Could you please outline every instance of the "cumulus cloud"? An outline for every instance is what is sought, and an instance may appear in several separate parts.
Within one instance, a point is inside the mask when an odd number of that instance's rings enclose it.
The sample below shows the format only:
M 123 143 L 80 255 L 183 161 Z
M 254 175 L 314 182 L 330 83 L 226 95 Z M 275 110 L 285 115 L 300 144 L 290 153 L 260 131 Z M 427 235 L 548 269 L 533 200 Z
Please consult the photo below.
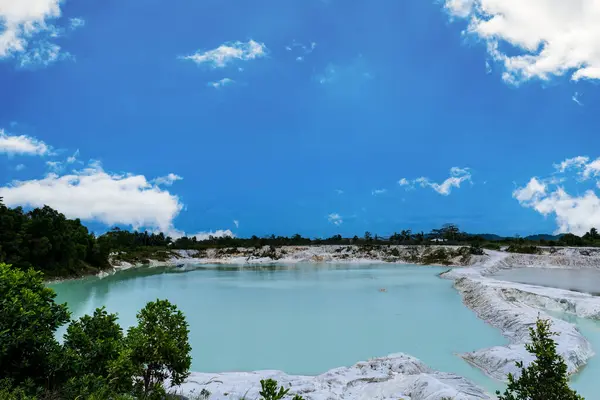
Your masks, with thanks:
M 552 0 L 445 0 L 445 7 L 452 17 L 468 20 L 468 26 L 463 33 L 476 37 L 484 42 L 492 59 L 504 67 L 503 80 L 516 84 L 533 78 L 547 80 L 554 76 L 569 74 L 571 79 L 575 81 L 582 79 L 600 79 L 600 2 L 593 0 L 560 1 Z
M 11 135 L 7 133 L 2 129 L 0 129 L 0 154 L 17 155 L 34 155 L 43 156 L 51 153 L 51 148 L 43 142 L 32 137 L 24 135 Z
M 250 39 L 248 42 L 237 41 L 224 44 L 215 49 L 204 51 L 198 51 L 190 55 L 180 57 L 181 59 L 193 61 L 197 64 L 207 64 L 215 68 L 223 68 L 233 61 L 240 60 L 245 61 L 265 57 L 267 54 L 268 50 L 265 44 Z
M 61 16 L 61 7 L 62 0 L 0 0 L 0 59 L 15 56 L 20 57 L 20 65 L 29 67 L 36 63 L 47 65 L 63 58 L 61 51 L 59 46 L 47 40 L 59 36 L 60 30 L 52 22 Z
M 0 188 L 0 195 L 8 206 L 19 206 L 40 207 L 48 205 L 60 211 L 68 217 L 91 221 L 98 221 L 107 225 L 121 224 L 130 225 L 135 229 L 142 228 L 156 229 L 168 233 L 174 231 L 173 220 L 181 211 L 182 205 L 178 197 L 152 183 L 143 175 L 105 173 L 100 163 L 92 162 L 84 169 L 63 175 L 50 173 L 43 178 L 23 181 L 15 180 L 10 184 Z
M 337 213 L 332 213 L 328 215 L 328 220 L 331 224 L 332 223 L 337 226 L 341 225 L 343 222 L 343 218 Z
M 375 196 L 379 195 L 384 194 L 387 192 L 387 189 L 376 189 L 372 190 L 372 195 Z
M 600 199 L 593 189 L 588 189 L 581 195 L 570 195 L 561 184 L 567 179 L 552 177 L 545 179 L 541 179 L 533 177 L 524 187 L 517 188 L 512 195 L 522 206 L 530 208 L 545 216 L 554 215 L 557 223 L 556 233 L 573 233 L 582 235 L 593 227 L 600 228 Z M 600 174 L 600 158 L 592 161 L 587 156 L 579 156 L 567 159 L 555 165 L 557 172 L 562 173 L 573 171 L 579 183 L 584 182 Z
M 227 86 L 229 86 L 235 83 L 235 81 L 229 78 L 224 78 L 217 81 L 209 82 L 208 81 L 207 86 L 217 89 Z
M 521 202 L 526 202 L 538 199 L 546 194 L 546 184 L 540 181 L 535 177 L 533 177 L 526 186 L 516 189 L 513 193 L 514 198 Z
M 155 178 L 152 182 L 156 185 L 161 186 L 159 185 L 170 186 L 176 181 L 184 179 L 182 177 L 172 173 L 169 173 L 168 175 L 161 177 Z
M 400 179 L 398 183 L 402 186 L 404 186 L 408 189 L 412 189 L 416 185 L 423 187 L 430 187 L 438 193 L 445 196 L 449 195 L 451 192 L 453 187 L 460 188 L 461 184 L 467 181 L 472 182 L 470 170 L 468 168 L 452 167 L 450 170 L 450 177 L 445 180 L 441 183 L 432 182 L 428 177 L 421 177 L 410 181 L 405 178 Z

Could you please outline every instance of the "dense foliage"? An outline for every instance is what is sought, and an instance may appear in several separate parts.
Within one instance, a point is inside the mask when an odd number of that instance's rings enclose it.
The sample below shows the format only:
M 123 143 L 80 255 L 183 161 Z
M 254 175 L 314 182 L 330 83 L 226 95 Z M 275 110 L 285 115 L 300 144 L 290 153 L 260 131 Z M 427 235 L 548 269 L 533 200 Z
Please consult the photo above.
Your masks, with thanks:
M 147 304 L 138 314 L 138 325 L 131 327 L 125 336 L 114 314 L 109 314 L 104 308 L 97 309 L 92 316 L 85 316 L 69 324 L 62 345 L 57 341 L 55 335 L 58 328 L 69 321 L 70 316 L 66 306 L 55 304 L 55 292 L 44 286 L 42 274 L 31 269 L 23 270 L 0 263 L 0 398 L 9 400 L 52 399 L 163 399 L 165 394 L 164 382 L 169 379 L 172 384 L 180 384 L 189 374 L 191 348 L 188 341 L 188 325 L 182 313 L 166 300 L 158 300 Z
M 556 351 L 556 344 L 552 337 L 556 333 L 550 332 L 550 321 L 538 319 L 535 328 L 530 328 L 531 343 L 526 345 L 528 352 L 535 356 L 535 360 L 525 368 L 522 362 L 516 362 L 517 367 L 521 369 L 519 379 L 511 374 L 508 375 L 508 386 L 503 395 L 499 396 L 498 400 L 584 400 L 575 391 L 569 388 L 568 383 L 567 367 L 562 357 Z
M 44 272 L 48 276 L 59 276 L 74 275 L 92 269 L 99 269 L 108 267 L 108 253 L 109 249 L 99 246 L 97 240 L 78 219 L 72 220 L 67 218 L 62 214 L 47 206 L 26 212 L 20 207 L 11 209 L 5 206 L 0 199 L 0 261 L 22 269 L 33 267 Z

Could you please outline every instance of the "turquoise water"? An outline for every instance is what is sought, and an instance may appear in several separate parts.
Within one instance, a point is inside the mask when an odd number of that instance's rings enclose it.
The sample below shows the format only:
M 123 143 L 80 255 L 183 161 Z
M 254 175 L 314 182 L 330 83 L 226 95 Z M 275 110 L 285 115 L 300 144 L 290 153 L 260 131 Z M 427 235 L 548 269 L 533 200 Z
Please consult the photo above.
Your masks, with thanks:
M 462 305 L 460 296 L 449 281 L 436 276 L 445 269 L 434 267 L 386 265 L 368 266 L 332 265 L 326 264 L 249 269 L 245 268 L 201 268 L 182 272 L 176 269 L 142 269 L 125 271 L 103 279 L 89 278 L 50 285 L 58 292 L 58 302 L 67 302 L 75 317 L 92 312 L 94 308 L 105 305 L 109 311 L 118 313 L 121 325 L 126 328 L 134 324 L 136 312 L 148 302 L 157 298 L 167 298 L 182 309 L 190 325 L 193 362 L 192 370 L 209 372 L 279 369 L 292 374 L 318 374 L 333 368 L 396 352 L 404 352 L 419 358 L 434 369 L 456 373 L 469 378 L 489 390 L 500 386 L 454 354 L 507 343 L 498 331 L 477 318 L 474 313 Z
M 570 382 L 571 387 L 574 389 L 587 400 L 597 399 L 600 388 L 600 383 L 598 379 L 600 376 L 600 350 L 600 321 L 584 318 L 580 318 L 570 314 L 554 312 L 547 312 L 553 316 L 559 318 L 576 325 L 581 334 L 589 341 L 597 355 L 591 358 L 583 369 L 577 374 L 571 377 Z

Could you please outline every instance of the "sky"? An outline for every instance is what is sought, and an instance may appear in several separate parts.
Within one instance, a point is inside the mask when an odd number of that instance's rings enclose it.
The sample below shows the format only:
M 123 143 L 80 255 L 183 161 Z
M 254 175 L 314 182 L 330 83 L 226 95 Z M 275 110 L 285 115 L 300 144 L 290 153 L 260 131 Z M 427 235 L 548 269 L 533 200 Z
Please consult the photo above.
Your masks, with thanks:
M 251 2 L 235 0 L 0 0 L 0 195 L 7 206 L 39 207 L 46 204 L 73 218 L 80 218 L 93 232 L 102 233 L 114 226 L 165 232 L 173 236 L 300 234 L 313 237 L 362 235 L 366 230 L 384 236 L 403 229 L 425 231 L 453 222 L 465 231 L 506 235 L 573 232 L 579 235 L 600 224 L 600 90 L 600 3 L 596 0 L 379 0 L 256 0 Z

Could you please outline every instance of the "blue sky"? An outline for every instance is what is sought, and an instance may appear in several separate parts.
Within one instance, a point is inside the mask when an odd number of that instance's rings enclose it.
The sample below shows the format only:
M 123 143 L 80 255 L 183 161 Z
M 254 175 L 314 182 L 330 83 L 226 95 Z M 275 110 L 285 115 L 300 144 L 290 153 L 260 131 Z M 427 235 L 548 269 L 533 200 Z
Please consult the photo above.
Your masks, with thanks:
M 353 235 L 369 231 L 385 235 L 401 229 L 428 230 L 450 221 L 466 230 L 510 235 L 543 232 L 581 232 L 600 224 L 600 200 L 597 196 L 599 125 L 600 40 L 592 16 L 600 16 L 600 6 L 589 0 L 557 9 L 552 0 L 524 4 L 495 0 L 402 1 L 278 0 L 237 1 L 93 0 L 77 1 L 27 0 L 0 6 L 0 194 L 10 206 L 49 204 L 71 217 L 80 217 L 97 233 L 114 224 L 169 232 L 175 235 L 220 231 L 242 236 L 299 233 L 310 236 Z

